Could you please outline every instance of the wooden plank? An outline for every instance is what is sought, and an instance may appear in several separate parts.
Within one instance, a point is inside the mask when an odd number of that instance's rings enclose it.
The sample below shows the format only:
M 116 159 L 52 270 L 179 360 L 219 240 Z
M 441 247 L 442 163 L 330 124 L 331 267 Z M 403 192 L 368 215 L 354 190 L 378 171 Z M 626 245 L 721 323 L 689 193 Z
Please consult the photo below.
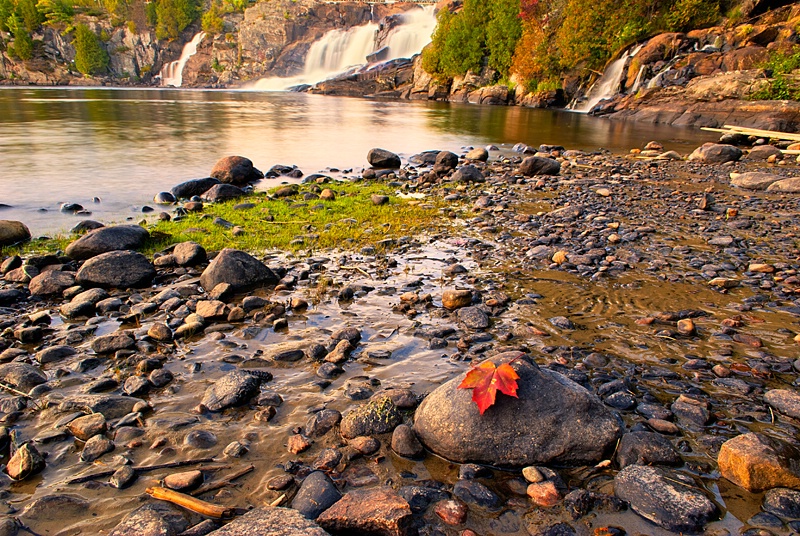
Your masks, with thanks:
M 747 127 L 739 127 L 731 125 L 724 125 L 723 128 L 726 128 L 738 133 L 764 137 L 768 137 L 782 140 L 793 141 L 800 141 L 800 134 L 794 134 L 768 130 L 745 128 Z

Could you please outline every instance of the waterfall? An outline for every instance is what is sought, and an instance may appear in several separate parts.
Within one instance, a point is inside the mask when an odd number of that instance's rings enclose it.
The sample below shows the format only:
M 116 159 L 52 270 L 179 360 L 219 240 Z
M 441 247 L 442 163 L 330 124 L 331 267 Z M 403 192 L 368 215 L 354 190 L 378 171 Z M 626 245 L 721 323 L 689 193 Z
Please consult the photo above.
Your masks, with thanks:
M 180 58 L 163 66 L 159 74 L 161 78 L 161 85 L 165 87 L 170 86 L 178 88 L 182 86 L 182 73 L 184 68 L 190 57 L 196 53 L 198 45 L 202 41 L 206 34 L 202 31 L 194 36 L 192 40 L 184 45 Z
M 363 25 L 345 30 L 339 29 L 329 31 L 311 46 L 306 57 L 303 73 L 296 76 L 285 78 L 274 77 L 261 79 L 255 83 L 252 89 L 266 91 L 281 91 L 291 87 L 306 84 L 313 84 L 361 67 L 367 63 L 367 56 L 377 51 L 376 35 L 380 27 L 374 23 Z M 410 11 L 403 14 L 401 24 L 392 30 L 385 44 L 388 49 L 388 54 L 383 61 L 401 58 L 407 58 L 419 53 L 430 41 L 436 22 L 433 5 L 424 8 Z
M 629 59 L 633 57 L 643 46 L 639 45 L 623 53 L 618 59 L 609 64 L 602 76 L 592 85 L 586 94 L 582 102 L 574 102 L 569 106 L 572 110 L 582 113 L 588 113 L 601 101 L 612 97 L 619 93 L 620 84 L 625 73 L 625 67 Z

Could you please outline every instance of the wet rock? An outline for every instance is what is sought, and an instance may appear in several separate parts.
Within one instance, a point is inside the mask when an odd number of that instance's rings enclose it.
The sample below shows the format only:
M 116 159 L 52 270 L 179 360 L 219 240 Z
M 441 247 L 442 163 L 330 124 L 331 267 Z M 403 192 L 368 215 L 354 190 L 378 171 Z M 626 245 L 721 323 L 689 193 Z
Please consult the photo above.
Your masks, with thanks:
M 263 173 L 254 167 L 251 160 L 240 156 L 228 156 L 220 159 L 216 162 L 210 174 L 211 177 L 217 179 L 223 183 L 234 184 L 245 184 L 259 180 L 263 178 Z
M 25 392 L 29 391 L 38 385 L 43 384 L 47 381 L 46 375 L 38 368 L 25 363 L 13 362 L 0 365 L 0 380 L 17 389 Z
M 0 247 L 12 245 L 30 240 L 31 234 L 26 225 L 19 221 L 7 220 L 0 220 Z
M 594 509 L 601 508 L 608 511 L 615 512 L 619 512 L 625 510 L 627 506 L 625 502 L 613 496 L 581 489 L 570 492 L 564 498 L 564 509 L 576 520 L 586 515 Z
M 350 440 L 348 444 L 361 454 L 367 456 L 376 453 L 380 447 L 380 442 L 374 438 L 366 436 L 360 436 Z
M 459 159 L 457 155 L 449 151 L 440 151 L 437 155 L 435 161 L 433 171 L 439 175 L 443 175 L 457 167 Z
M 462 501 L 468 505 L 473 505 L 487 509 L 495 509 L 501 507 L 502 501 L 498 495 L 493 492 L 487 487 L 479 482 L 472 480 L 460 480 L 455 484 L 452 492 L 454 497 Z
M 556 487 L 554 482 L 550 481 L 541 481 L 543 482 L 530 483 L 526 489 L 526 493 L 533 503 L 539 506 L 547 508 L 554 506 L 562 499 L 561 495 Z
M 261 381 L 257 376 L 241 371 L 232 371 L 227 374 L 218 380 L 211 386 L 207 389 L 201 403 L 212 412 L 219 412 L 229 407 L 238 406 L 245 404 L 254 396 L 258 393 L 259 388 Z
M 205 319 L 209 320 L 225 318 L 227 315 L 226 304 L 217 300 L 199 300 L 196 305 L 196 313 Z
M 575 325 L 572 321 L 565 317 L 561 316 L 556 317 L 548 318 L 548 322 L 554 326 L 560 329 L 567 330 L 575 330 Z
M 166 324 L 162 323 L 155 323 L 148 328 L 147 335 L 151 338 L 156 341 L 163 342 L 168 342 L 172 341 L 173 337 L 173 332 Z
M 776 439 L 754 433 L 746 433 L 733 438 L 722 444 L 718 456 L 718 466 L 721 475 L 744 489 L 753 492 L 779 487 L 800 487 L 800 474 L 796 461 L 800 456 L 794 448 Z
M 706 402 L 694 398 L 681 395 L 670 407 L 673 414 L 678 417 L 679 421 L 695 425 L 703 426 L 709 423 L 711 417 Z
M 73 436 L 80 440 L 85 441 L 96 435 L 105 433 L 107 429 L 106 419 L 101 413 L 96 413 L 78 418 L 70 422 L 67 426 L 67 428 Z
M 145 256 L 139 253 L 131 251 L 112 251 L 94 256 L 83 264 L 78 271 L 76 279 L 79 284 L 87 287 L 122 288 L 138 287 L 150 284 L 155 276 L 156 272 L 153 266 Z
M 548 158 L 535 156 L 531 156 L 524 159 L 519 167 L 519 173 L 528 177 L 540 175 L 557 175 L 560 173 L 561 165 L 558 161 Z
M 0 307 L 5 307 L 10 306 L 25 299 L 27 295 L 23 292 L 15 289 L 2 289 L 0 292 Z
M 117 419 L 123 417 L 132 412 L 134 407 L 138 404 L 144 403 L 141 399 L 127 396 L 123 396 L 100 394 L 83 394 L 81 395 L 74 395 L 64 399 L 59 405 L 59 411 L 63 412 L 67 412 L 79 410 L 88 413 L 101 413 L 108 420 Z
M 764 511 L 783 518 L 796 519 L 800 518 L 800 491 L 784 488 L 776 488 L 768 491 L 765 494 L 762 507 Z
M 387 487 L 379 487 L 370 489 L 350 491 L 332 506 L 320 514 L 316 521 L 320 526 L 331 533 L 366 534 L 386 536 L 410 536 L 418 534 L 412 523 L 412 513 L 409 505 L 396 491 Z
M 766 161 L 771 157 L 775 157 L 779 159 L 783 159 L 783 154 L 780 149 L 771 145 L 765 145 L 755 146 L 750 150 L 744 160 L 757 161 Z
M 632 509 L 639 515 L 668 530 L 687 532 L 699 532 L 717 513 L 717 509 L 713 502 L 696 489 L 696 484 L 690 478 L 674 473 L 668 473 L 661 469 L 636 465 L 629 465 L 617 474 L 614 480 L 615 494 L 621 499 L 628 501 Z
M 780 413 L 795 419 L 800 419 L 800 396 L 797 392 L 786 389 L 773 389 L 764 394 L 764 401 Z
M 435 514 L 445 523 L 449 525 L 460 525 L 466 522 L 468 512 L 468 508 L 466 504 L 459 500 L 448 499 L 435 503 L 434 510 Z
M 800 193 L 800 178 L 796 177 L 783 179 L 774 182 L 767 187 L 767 192 L 784 193 Z
M 461 167 L 452 175 L 451 180 L 457 183 L 482 183 L 486 180 L 482 172 L 474 165 L 469 164 Z
M 287 443 L 287 447 L 289 451 L 293 454 L 298 454 L 303 452 L 307 450 L 311 447 L 312 443 L 309 439 L 300 434 L 295 434 L 290 436 Z
M 772 184 L 781 179 L 780 176 L 764 172 L 748 172 L 744 173 L 732 173 L 730 182 L 731 186 L 749 190 L 765 190 Z
M 77 517 L 78 515 L 85 514 L 90 507 L 90 503 L 86 500 L 76 495 L 64 494 L 51 494 L 37 499 L 27 506 L 20 517 L 27 525 L 32 521 L 57 521 Z
M 439 455 L 452 461 L 514 466 L 554 463 L 565 464 L 597 463 L 615 445 L 622 432 L 620 417 L 611 411 L 594 395 L 557 372 L 540 368 L 518 352 L 509 352 L 490 358 L 496 365 L 516 359 L 512 365 L 519 375 L 517 399 L 498 394 L 495 404 L 487 409 L 484 415 L 480 415 L 470 390 L 456 388 L 463 379 L 461 375 L 433 391 L 421 404 L 415 414 L 414 431 L 423 444 Z M 527 415 L 526 419 L 520 420 L 518 415 Z
M 166 536 L 175 535 L 186 529 L 190 525 L 178 509 L 163 503 L 155 503 L 142 506 L 126 515 L 114 529 L 110 532 L 108 536 Z
M 134 250 L 143 246 L 149 235 L 147 230 L 137 225 L 122 225 L 116 226 L 102 227 L 89 232 L 68 245 L 65 251 L 66 255 L 77 260 L 84 260 L 105 253 L 122 250 Z
M 434 488 L 415 485 L 401 487 L 397 493 L 407 502 L 414 513 L 423 513 L 431 503 L 448 499 L 449 494 L 442 490 Z
M 61 295 L 63 291 L 75 284 L 75 274 L 71 272 L 66 272 L 51 270 L 33 277 L 29 283 L 29 290 L 32 295 L 36 296 Z
M 465 156 L 465 160 L 480 161 L 484 162 L 488 161 L 489 156 L 489 152 L 485 148 L 479 147 L 480 148 L 475 148 L 467 152 Z
M 329 533 L 296 511 L 288 508 L 266 507 L 260 507 L 252 510 L 234 520 L 223 527 L 209 534 L 210 536 L 329 536 Z
M 346 439 L 350 439 L 360 436 L 368 436 L 391 432 L 402 423 L 402 415 L 388 397 L 379 399 L 372 399 L 368 403 L 353 410 L 343 417 L 340 426 L 341 435 Z
M 341 422 L 342 416 L 340 412 L 330 409 L 323 409 L 310 417 L 305 427 L 305 435 L 311 438 L 315 438 L 323 436 Z
M 368 153 L 367 160 L 372 167 L 376 169 L 397 169 L 401 167 L 401 161 L 399 156 L 385 149 L 373 148 Z
M 89 463 L 96 460 L 105 454 L 114 450 L 115 446 L 114 443 L 101 435 L 96 435 L 87 440 L 81 453 L 80 458 L 81 461 Z
M 126 332 L 117 332 L 98 337 L 93 340 L 91 344 L 91 347 L 94 352 L 98 354 L 107 354 L 134 347 L 136 342 L 132 335 Z
M 125 381 L 123 385 L 123 391 L 126 395 L 133 396 L 139 396 L 147 393 L 152 386 L 148 379 L 142 376 L 129 376 Z
M 201 200 L 210 203 L 217 203 L 242 197 L 247 193 L 240 188 L 231 184 L 218 184 L 213 186 L 200 197 Z
M 137 479 L 137 473 L 130 465 L 124 465 L 115 471 L 109 480 L 110 485 L 117 489 L 124 489 L 132 484 Z
M 312 468 L 329 472 L 334 470 L 338 466 L 342 459 L 342 454 L 338 449 L 329 449 L 322 450 L 312 464 Z
M 176 244 L 172 251 L 172 254 L 177 265 L 180 266 L 193 266 L 207 262 L 207 257 L 206 250 L 201 246 L 194 242 L 189 241 Z
M 334 341 L 340 341 L 345 340 L 349 342 L 354 346 L 361 340 L 361 332 L 357 328 L 351 327 L 347 327 L 334 331 L 331 335 L 331 339 Z
M 306 477 L 291 504 L 291 507 L 301 513 L 305 518 L 313 520 L 334 504 L 341 499 L 342 495 L 327 475 L 320 471 L 314 471 Z
M 191 430 L 185 437 L 183 443 L 189 447 L 201 449 L 209 449 L 217 445 L 218 441 L 216 435 L 209 431 L 205 430 Z
M 489 317 L 481 308 L 473 306 L 474 307 L 465 307 L 458 310 L 457 315 L 459 322 L 468 329 L 479 330 L 489 328 Z
M 186 181 L 175 186 L 170 191 L 175 198 L 180 199 L 188 199 L 193 197 L 202 195 L 213 186 L 220 183 L 219 179 L 211 178 L 203 178 Z
M 242 291 L 257 286 L 277 283 L 278 279 L 274 273 L 265 265 L 250 255 L 240 250 L 226 248 L 219 253 L 204 271 L 199 282 L 208 293 L 219 284 L 224 283 L 229 284 L 234 292 Z
M 30 443 L 26 443 L 17 449 L 6 465 L 5 471 L 12 480 L 22 480 L 43 471 L 46 465 L 45 460 L 34 446 Z
M 61 361 L 66 358 L 77 354 L 77 351 L 73 347 L 65 345 L 58 345 L 54 346 L 51 346 L 39 351 L 35 356 L 35 359 L 42 365 Z
M 395 428 L 392 435 L 391 446 L 394 452 L 401 456 L 409 458 L 419 458 L 424 452 L 424 448 L 416 437 L 411 427 L 405 424 L 401 424 Z
M 192 471 L 188 471 L 170 474 L 163 478 L 164 486 L 170 489 L 181 491 L 190 491 L 200 486 L 203 482 L 203 473 L 197 469 Z
M 172 204 L 176 202 L 176 198 L 172 193 L 168 192 L 160 192 L 154 196 L 153 201 L 154 203 L 164 205 L 168 205 Z
M 704 163 L 720 164 L 732 161 L 738 161 L 742 156 L 742 151 L 735 146 L 724 144 L 707 143 L 696 149 L 689 155 L 688 160 Z
M 624 434 L 621 439 L 617 452 L 617 461 L 621 469 L 632 464 L 642 465 L 682 465 L 682 459 L 671 443 L 665 438 L 659 434 L 642 431 L 635 431 Z

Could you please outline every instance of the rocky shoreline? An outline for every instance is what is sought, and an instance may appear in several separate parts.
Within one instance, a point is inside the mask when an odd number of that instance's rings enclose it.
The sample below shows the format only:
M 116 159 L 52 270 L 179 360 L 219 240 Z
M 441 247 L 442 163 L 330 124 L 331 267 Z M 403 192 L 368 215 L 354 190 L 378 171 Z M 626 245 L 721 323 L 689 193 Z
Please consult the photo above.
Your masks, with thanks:
M 144 226 L 114 226 L 91 229 L 58 254 L 3 258 L 0 288 L 0 435 L 5 449 L 0 534 L 202 534 L 562 535 L 575 534 L 789 534 L 798 530 L 800 396 L 797 392 L 798 268 L 797 164 L 765 141 L 735 135 L 722 144 L 706 144 L 685 159 L 653 142 L 625 156 L 519 145 L 511 156 L 482 148 L 421 153 L 404 162 L 390 151 L 371 150 L 361 181 L 388 181 L 398 193 L 438 206 L 450 230 L 395 238 L 355 251 L 260 252 L 229 249 L 209 253 L 199 243 L 183 242 L 149 257 L 138 252 L 150 239 Z M 208 178 L 184 183 L 157 198 L 176 201 L 170 219 L 235 194 L 246 202 L 245 186 L 262 175 L 247 158 L 223 158 Z M 469 390 L 457 388 L 469 367 L 487 360 L 510 364 L 519 376 L 517 398 L 498 393 L 494 404 L 481 415 Z M 282 193 L 287 203 L 324 203 L 338 192 L 336 183 L 317 177 Z M 6 245 L 26 238 L 23 224 L 2 222 L 0 238 Z M 397 195 L 371 197 L 370 203 L 400 202 Z

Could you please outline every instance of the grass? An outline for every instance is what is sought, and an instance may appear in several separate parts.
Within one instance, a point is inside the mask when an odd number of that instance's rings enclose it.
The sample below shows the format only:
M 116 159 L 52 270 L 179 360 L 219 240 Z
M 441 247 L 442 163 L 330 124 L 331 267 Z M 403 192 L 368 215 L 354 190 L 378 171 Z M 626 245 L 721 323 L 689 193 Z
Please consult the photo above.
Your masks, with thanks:
M 293 196 L 274 198 L 275 188 L 268 193 L 260 192 L 228 202 L 205 205 L 202 212 L 190 213 L 180 221 L 158 222 L 148 226 L 151 238 L 142 250 L 143 254 L 150 255 L 179 242 L 195 241 L 211 252 L 228 247 L 257 253 L 269 250 L 308 251 L 332 249 L 351 250 L 366 246 L 387 247 L 381 241 L 388 239 L 397 239 L 443 228 L 450 224 L 439 209 L 443 203 L 438 199 L 408 200 L 397 197 L 396 190 L 384 183 L 359 182 L 355 183 L 339 182 L 321 185 L 335 192 L 335 200 L 305 199 L 302 195 L 321 188 L 316 185 L 300 185 Z M 50 253 L 63 250 L 74 237 L 60 236 L 48 240 L 31 242 L 19 248 L 6 249 L 5 254 Z M 214 223 L 215 218 L 221 218 L 242 229 L 242 233 L 238 235 L 230 228 Z M 390 199 L 387 204 L 378 206 L 371 201 L 372 194 L 388 195 Z M 243 209 L 233 208 L 241 203 L 253 203 L 255 207 Z

